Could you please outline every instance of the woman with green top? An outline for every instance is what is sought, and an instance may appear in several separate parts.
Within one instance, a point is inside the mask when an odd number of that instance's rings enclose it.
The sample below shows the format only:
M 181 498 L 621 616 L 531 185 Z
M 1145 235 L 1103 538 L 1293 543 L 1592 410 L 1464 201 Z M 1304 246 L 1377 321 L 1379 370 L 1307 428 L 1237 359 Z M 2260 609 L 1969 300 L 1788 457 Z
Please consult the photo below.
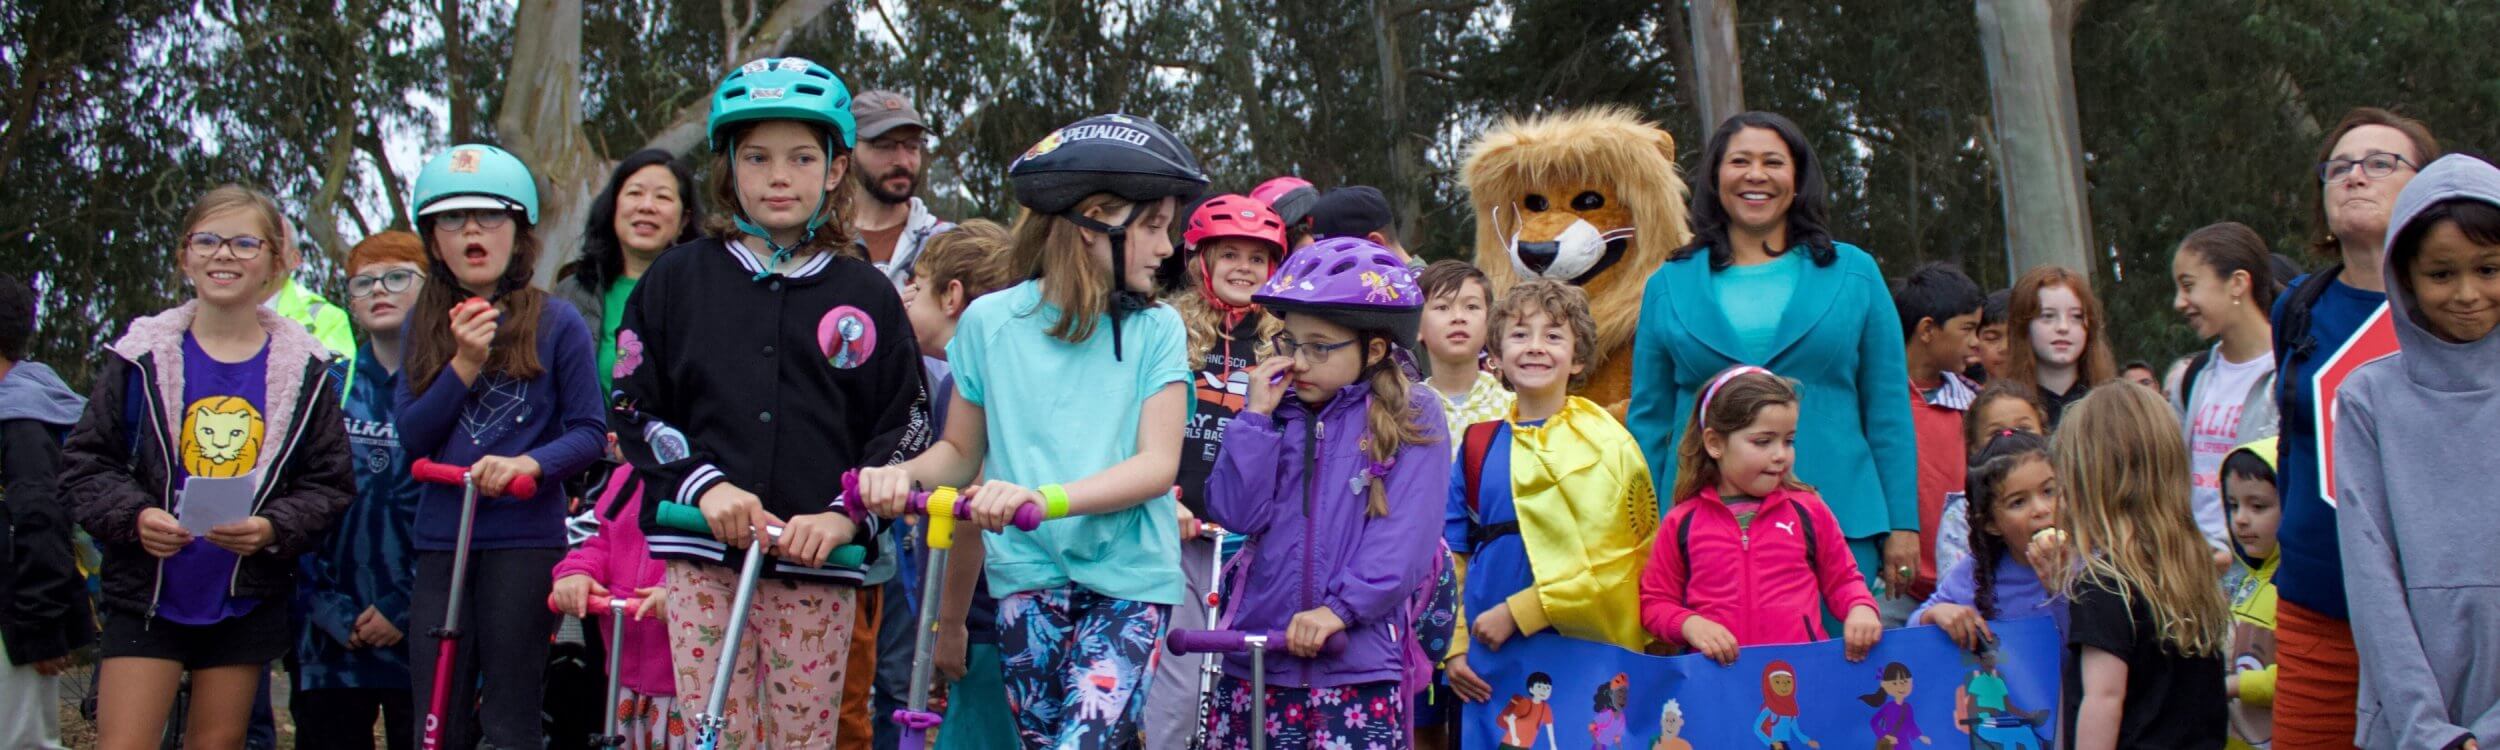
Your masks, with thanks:
M 1641 444 L 1657 486 L 1673 486 L 1677 470 L 1675 447 L 1701 387 L 1714 375 L 1736 365 L 1758 365 L 1796 378 L 1805 403 L 1794 440 L 1799 478 L 1820 489 L 1837 517 L 1862 574 L 1870 583 L 1880 578 L 1895 595 L 1907 589 L 1916 574 L 1919 550 L 1916 455 L 1902 333 L 1885 278 L 1868 252 L 1832 239 L 1824 225 L 1828 203 L 1826 181 L 1810 146 L 1795 123 L 1775 113 L 1747 112 L 1728 119 L 1709 139 L 1689 206 L 1694 238 L 1648 280 L 1637 334 L 1627 426 Z
M 667 249 L 698 238 L 700 201 L 691 170 L 670 152 L 660 149 L 644 149 L 624 158 L 593 202 L 578 257 L 559 270 L 553 293 L 576 308 L 584 320 L 598 327 L 593 331 L 597 350 L 598 376 L 603 396 L 613 392 L 610 374 L 617 356 L 615 337 L 626 300 L 648 267 Z

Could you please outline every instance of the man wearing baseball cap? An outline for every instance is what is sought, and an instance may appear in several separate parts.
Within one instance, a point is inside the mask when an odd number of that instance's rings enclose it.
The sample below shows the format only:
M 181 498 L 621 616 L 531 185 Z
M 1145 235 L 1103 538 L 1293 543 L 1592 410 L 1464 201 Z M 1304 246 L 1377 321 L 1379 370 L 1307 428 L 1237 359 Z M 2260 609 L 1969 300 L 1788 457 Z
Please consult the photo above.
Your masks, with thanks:
M 870 260 L 901 289 L 927 238 L 955 226 L 934 216 L 916 195 L 921 184 L 926 141 L 932 130 L 907 96 L 888 90 L 871 90 L 854 97 L 852 107 L 858 130 L 852 171 L 860 200 L 854 201 L 853 222 L 867 248 Z

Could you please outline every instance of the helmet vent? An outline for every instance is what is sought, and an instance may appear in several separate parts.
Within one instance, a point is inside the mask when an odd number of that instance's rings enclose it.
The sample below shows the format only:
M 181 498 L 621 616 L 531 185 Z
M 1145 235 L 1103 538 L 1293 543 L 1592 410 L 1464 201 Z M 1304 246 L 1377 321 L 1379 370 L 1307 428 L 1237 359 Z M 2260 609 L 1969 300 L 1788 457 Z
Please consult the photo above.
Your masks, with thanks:
M 738 87 L 727 89 L 721 92 L 722 98 L 731 100 L 742 99 L 746 97 L 749 91 L 745 86 Z
M 803 95 L 810 96 L 824 96 L 827 92 L 822 86 L 808 83 L 801 83 L 794 86 L 797 92 Z
M 828 80 L 832 80 L 832 76 L 830 72 L 824 69 L 816 67 L 811 67 L 804 71 L 806 75 L 817 78 Z
M 1329 269 L 1328 274 L 1333 275 L 1343 274 L 1349 271 L 1356 265 L 1355 260 L 1351 258 L 1340 260 L 1340 261 Z

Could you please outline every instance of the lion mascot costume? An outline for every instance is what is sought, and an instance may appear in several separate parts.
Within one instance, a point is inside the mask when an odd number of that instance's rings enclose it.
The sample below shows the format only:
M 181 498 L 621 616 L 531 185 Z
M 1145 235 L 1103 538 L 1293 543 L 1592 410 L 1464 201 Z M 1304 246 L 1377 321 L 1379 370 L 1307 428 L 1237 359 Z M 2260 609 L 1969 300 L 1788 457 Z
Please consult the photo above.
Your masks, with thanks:
M 1645 287 L 1652 273 L 1689 241 L 1686 185 L 1677 168 L 1672 135 L 1621 107 L 1602 107 L 1507 120 L 1475 142 L 1462 169 L 1476 219 L 1475 264 L 1488 275 L 1497 296 L 1525 278 L 1547 278 L 1579 286 L 1587 293 L 1599 340 L 1581 394 L 1622 418 L 1631 390 L 1631 352 Z

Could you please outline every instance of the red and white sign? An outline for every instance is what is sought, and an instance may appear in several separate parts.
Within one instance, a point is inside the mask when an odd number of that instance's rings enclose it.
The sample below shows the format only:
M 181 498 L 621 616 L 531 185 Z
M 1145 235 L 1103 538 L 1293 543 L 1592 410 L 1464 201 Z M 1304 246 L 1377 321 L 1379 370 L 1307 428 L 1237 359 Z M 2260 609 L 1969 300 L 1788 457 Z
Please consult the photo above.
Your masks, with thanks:
M 2331 506 L 2335 505 L 2334 444 L 2334 427 L 2339 388 L 2351 374 L 2363 365 L 2397 353 L 2400 347 L 2389 305 L 2382 303 L 2353 337 L 2346 341 L 2316 372 L 2313 383 L 2313 400 L 2319 447 L 2319 485 L 2321 496 Z

